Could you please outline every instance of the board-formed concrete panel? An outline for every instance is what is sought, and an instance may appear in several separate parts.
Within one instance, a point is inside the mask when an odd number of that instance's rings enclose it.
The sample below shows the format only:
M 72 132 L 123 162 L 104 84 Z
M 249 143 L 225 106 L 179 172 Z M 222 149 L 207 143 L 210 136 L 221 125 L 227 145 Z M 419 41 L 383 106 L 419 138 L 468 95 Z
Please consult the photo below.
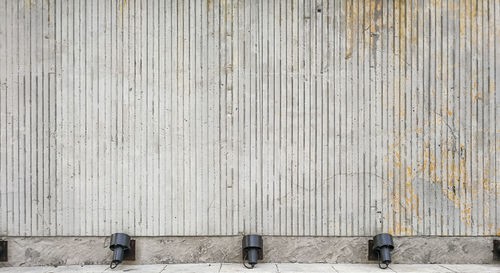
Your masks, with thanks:
M 106 236 L 116 231 L 138 236 L 170 236 L 235 235 L 245 233 L 293 236 L 371 236 L 383 231 L 397 235 L 490 236 L 500 234 L 500 5 L 497 0 L 462 1 L 318 0 L 183 0 L 76 1 L 34 0 L 0 2 L 0 236 Z

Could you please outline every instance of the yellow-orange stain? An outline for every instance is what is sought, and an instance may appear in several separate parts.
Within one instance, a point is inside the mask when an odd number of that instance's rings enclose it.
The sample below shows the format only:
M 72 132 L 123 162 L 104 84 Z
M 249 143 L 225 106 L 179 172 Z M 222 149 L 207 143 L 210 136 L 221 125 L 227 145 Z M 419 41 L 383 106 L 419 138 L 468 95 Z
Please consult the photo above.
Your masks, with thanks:
M 346 36 L 347 46 L 345 59 L 349 59 L 352 55 L 354 46 L 357 41 L 355 40 L 355 36 L 358 36 L 354 34 L 357 29 L 357 24 L 358 18 L 357 9 L 353 9 L 353 2 L 355 1 L 347 1 L 347 3 L 345 7 L 345 13 L 347 16 Z
M 410 20 L 405 20 L 405 17 L 407 17 L 406 10 L 406 0 L 399 0 L 401 1 L 397 1 L 394 5 L 395 9 L 398 13 L 399 17 L 398 21 L 399 23 L 398 35 L 399 41 L 399 65 L 401 70 L 404 71 L 407 62 L 406 61 L 406 26 L 404 23 L 408 24 Z M 403 81 L 403 86 L 404 84 L 405 79 L 404 77 L 400 79 Z
M 401 166 L 401 160 L 400 155 L 397 151 L 395 154 L 395 158 L 394 158 L 393 162 L 396 168 L 397 167 Z
M 345 6 L 346 22 L 346 52 L 345 59 L 350 59 L 355 48 L 361 45 L 358 43 L 365 43 L 366 47 L 372 48 L 379 37 L 380 33 L 378 33 L 382 25 L 382 1 L 376 0 L 371 0 L 364 4 L 368 8 L 362 9 L 364 13 L 361 17 L 358 12 L 362 7 L 358 7 L 359 3 L 355 1 L 347 1 Z M 370 32 L 367 39 L 364 39 L 366 32 Z M 365 56 L 360 54 L 359 58 L 363 59 Z M 360 40 L 359 37 L 363 37 Z
M 225 0 L 221 0 L 221 2 L 220 2 L 223 7 L 224 21 L 227 21 L 227 4 Z
M 394 143 L 388 147 L 389 153 L 392 157 L 392 166 L 389 168 L 388 175 L 389 180 L 396 179 L 395 174 L 405 174 L 404 181 L 404 191 L 398 192 L 399 188 L 393 189 L 397 192 L 392 193 L 393 205 L 394 214 L 410 210 L 415 212 L 416 219 L 421 219 L 418 210 L 418 194 L 414 188 L 412 183 L 416 177 L 420 177 L 427 178 L 430 183 L 445 183 L 445 187 L 441 186 L 439 192 L 453 203 L 455 207 L 459 209 L 460 213 L 460 219 L 469 227 L 472 223 L 472 217 L 471 213 L 472 203 L 467 196 L 466 192 L 478 191 L 472 188 L 472 184 L 468 176 L 469 171 L 467 167 L 470 162 L 467 156 L 467 151 L 464 144 L 459 144 L 456 149 L 451 149 L 449 145 L 450 138 L 440 138 L 441 148 L 433 148 L 430 144 L 435 142 L 432 137 L 424 142 L 422 152 L 420 156 L 421 161 L 416 163 L 414 162 L 407 165 L 404 159 L 404 150 L 399 149 L 404 146 L 406 135 L 394 138 Z M 484 177 L 479 184 L 485 191 L 489 193 L 491 187 L 489 177 L 489 171 L 485 170 L 477 170 L 483 173 Z M 405 227 L 406 223 L 399 223 L 395 220 L 393 230 L 397 234 L 406 230 L 410 231 L 410 227 Z M 421 132 L 422 128 L 417 128 L 414 132 Z M 454 114 L 450 111 L 446 111 L 449 116 Z M 498 143 L 495 148 L 500 148 L 500 140 Z M 408 131 L 405 133 L 411 135 L 413 132 Z M 488 162 L 488 157 L 486 156 L 486 162 Z M 436 121 L 442 121 L 442 118 Z M 383 161 L 386 162 L 386 156 Z M 393 181 L 397 184 L 399 181 Z
M 400 201 L 399 194 L 400 193 L 396 192 L 393 195 L 393 200 L 394 204 L 393 211 L 397 213 L 401 212 L 400 211 Z
M 396 222 L 395 225 L 395 233 L 397 234 L 401 234 L 401 227 L 399 222 Z
M 121 4 L 120 5 L 120 22 L 122 29 L 123 27 L 123 15 L 124 7 L 126 6 L 127 2 L 127 0 L 123 0 Z
M 467 207 L 461 211 L 462 213 L 461 219 L 464 221 L 465 221 L 466 225 L 469 226 L 471 225 L 471 207 L 469 206 Z
M 483 178 L 483 181 L 482 182 L 484 190 L 489 190 L 489 182 L 488 178 Z M 485 175 L 487 175 L 486 172 Z
M 459 25 L 460 35 L 464 35 L 465 33 L 466 26 L 465 25 L 466 15 L 465 8 L 460 8 L 462 7 L 466 7 L 467 3 L 467 1 L 465 0 L 460 1 L 462 2 L 459 9 Z

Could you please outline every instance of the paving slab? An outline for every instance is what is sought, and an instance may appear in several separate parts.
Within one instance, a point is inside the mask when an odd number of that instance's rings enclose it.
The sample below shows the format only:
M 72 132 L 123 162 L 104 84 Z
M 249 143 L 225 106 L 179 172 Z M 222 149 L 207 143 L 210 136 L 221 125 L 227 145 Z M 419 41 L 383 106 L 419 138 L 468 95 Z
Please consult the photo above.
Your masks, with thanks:
M 220 263 L 212 263 L 210 264 L 168 264 L 162 272 L 163 273 L 171 273 L 175 272 L 178 273 L 216 273 L 220 271 L 221 265 Z
M 109 265 L 71 265 L 69 266 L 64 266 L 54 267 L 51 269 L 45 272 L 46 273 L 71 273 L 75 272 L 96 273 L 101 273 L 105 271 L 109 268 Z
M 278 270 L 276 266 L 276 264 L 269 263 L 261 264 L 257 264 L 254 269 L 248 269 L 243 266 L 243 264 L 237 264 L 231 263 L 233 264 L 222 264 L 221 268 L 220 273 L 241 272 L 256 273 L 274 273 L 278 272 Z
M 307 264 L 285 263 L 281 263 L 277 265 L 280 273 L 292 273 L 313 272 L 335 272 L 331 264 Z
M 441 266 L 450 270 L 453 272 L 468 273 L 500 273 L 500 264 L 443 264 Z
M 393 271 L 400 273 L 445 273 L 454 272 L 452 271 L 439 265 L 433 264 L 391 264 L 390 267 Z
M 167 265 L 163 264 L 147 265 L 132 265 L 120 264 L 122 265 L 118 265 L 115 269 L 108 268 L 110 267 L 108 266 L 105 272 L 108 273 L 112 273 L 131 272 L 152 273 L 159 273 L 163 271 Z
M 384 273 L 395 272 L 389 268 L 385 270 L 379 268 L 378 264 L 333 264 L 332 266 L 335 271 L 339 273 L 361 273 L 382 272 L 386 272 Z
M 42 273 L 51 272 L 49 271 L 55 268 L 51 266 L 48 266 L 50 267 L 45 266 L 41 267 L 0 267 L 0 272 L 19 273 Z

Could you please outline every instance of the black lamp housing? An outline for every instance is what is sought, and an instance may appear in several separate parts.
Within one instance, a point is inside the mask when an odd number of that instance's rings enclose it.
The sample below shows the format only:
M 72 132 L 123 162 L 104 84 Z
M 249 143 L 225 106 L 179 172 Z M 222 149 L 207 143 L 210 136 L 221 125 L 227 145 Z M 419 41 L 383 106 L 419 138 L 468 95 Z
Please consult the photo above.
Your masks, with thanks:
M 257 261 L 263 259 L 263 243 L 262 236 L 253 234 L 249 235 L 243 236 L 242 243 L 242 247 L 243 263 L 246 268 L 253 269 L 257 263 Z M 244 261 L 248 261 L 249 267 Z
M 113 256 L 112 261 L 110 267 L 113 269 L 117 267 L 124 259 L 127 256 L 130 249 L 130 236 L 124 233 L 115 233 L 111 235 L 110 246 L 110 248 L 113 252 Z
M 0 262 L 7 262 L 8 260 L 8 241 L 0 240 Z
M 379 267 L 383 269 L 386 269 L 391 262 L 391 258 L 390 253 L 394 248 L 392 235 L 391 235 L 387 233 L 383 233 L 377 235 L 373 237 L 373 251 L 378 254 Z M 381 263 L 385 264 L 385 268 L 381 266 Z
M 500 240 L 493 240 L 493 251 L 492 251 L 494 256 L 494 260 L 496 261 L 500 261 Z

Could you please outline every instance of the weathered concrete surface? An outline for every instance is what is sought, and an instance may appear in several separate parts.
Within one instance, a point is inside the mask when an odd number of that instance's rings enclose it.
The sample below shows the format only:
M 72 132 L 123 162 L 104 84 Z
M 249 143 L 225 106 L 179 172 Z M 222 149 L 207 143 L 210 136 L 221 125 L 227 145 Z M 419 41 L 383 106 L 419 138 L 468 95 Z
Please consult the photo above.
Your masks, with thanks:
M 9 262 L 0 264 L 4 266 L 66 265 L 85 264 L 108 264 L 112 253 L 108 250 L 109 241 L 108 237 L 25 237 L 7 237 L 9 244 Z M 136 261 L 129 264 L 209 263 L 236 263 L 241 262 L 241 236 L 227 236 L 225 237 L 136 237 Z M 370 237 L 286 237 L 264 236 L 264 262 L 289 263 L 370 263 L 367 259 L 367 242 Z M 491 250 L 493 237 L 396 237 L 393 258 L 394 263 L 412 264 L 427 263 L 444 263 L 453 264 L 468 263 L 483 264 L 494 263 Z
M 403 273 L 445 273 L 458 272 L 463 273 L 467 272 L 474 273 L 496 273 L 500 272 L 500 267 L 493 265 L 480 265 L 476 264 L 460 265 L 438 264 L 395 264 L 391 265 L 389 270 L 380 270 L 376 264 L 323 264 L 277 263 L 259 263 L 256 268 L 250 270 L 243 267 L 241 263 L 222 264 L 220 263 L 213 263 L 211 264 L 179 264 L 131 265 L 121 265 L 117 268 L 113 270 L 104 265 L 100 266 L 95 265 L 75 266 L 45 267 L 16 267 L 0 268 L 0 272 L 19 273 L 47 273 L 80 272 L 93 273 L 116 272 L 166 273 L 229 273 L 240 272 L 263 273 L 310 273 L 314 272 L 329 273 L 366 273 L 381 272 L 386 273 L 390 272 Z
M 492 237 L 427 237 L 421 238 L 409 237 L 395 238 L 396 247 L 393 254 L 394 260 L 400 263 L 448 263 L 452 264 L 471 263 L 491 263 L 493 258 L 492 249 Z
M 273 0 L 110 1 L 0 0 L 0 236 L 106 236 L 119 230 L 136 236 L 223 236 L 253 233 L 277 236 L 368 236 L 385 231 L 400 236 L 498 236 L 500 229 L 500 106 L 500 9 L 499 0 L 456 1 L 417 0 L 330 0 Z

